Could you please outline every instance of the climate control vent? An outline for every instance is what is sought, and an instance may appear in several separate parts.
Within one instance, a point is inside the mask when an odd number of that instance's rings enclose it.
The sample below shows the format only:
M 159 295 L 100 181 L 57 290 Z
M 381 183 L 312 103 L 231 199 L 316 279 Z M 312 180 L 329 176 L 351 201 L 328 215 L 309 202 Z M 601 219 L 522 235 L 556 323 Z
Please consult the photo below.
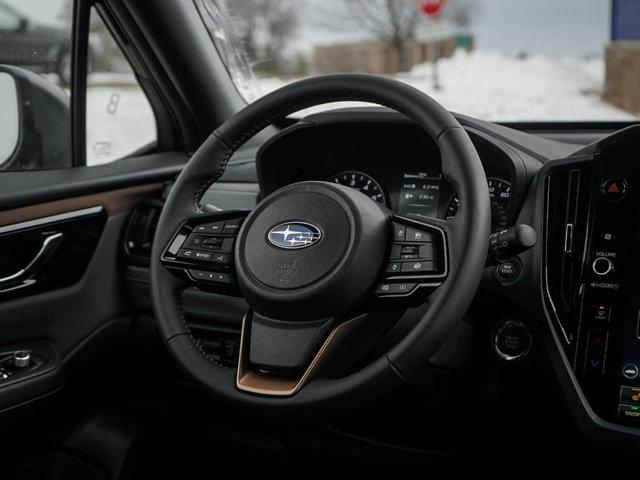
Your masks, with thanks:
M 588 224 L 590 199 L 591 166 L 586 163 L 554 167 L 545 178 L 545 222 L 544 267 L 545 293 L 548 306 L 556 318 L 561 334 L 567 344 L 573 346 L 575 342 L 578 329 L 580 300 L 579 295 Z
M 125 237 L 125 251 L 129 256 L 147 259 L 150 257 L 153 240 L 163 203 L 160 199 L 148 199 L 137 206 L 133 211 L 131 215 Z

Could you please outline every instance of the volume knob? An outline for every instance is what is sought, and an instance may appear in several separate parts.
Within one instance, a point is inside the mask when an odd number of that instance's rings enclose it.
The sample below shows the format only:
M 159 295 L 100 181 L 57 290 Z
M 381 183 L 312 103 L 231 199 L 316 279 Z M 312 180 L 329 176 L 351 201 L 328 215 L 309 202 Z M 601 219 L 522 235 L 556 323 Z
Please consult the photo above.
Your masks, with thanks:
M 602 276 L 606 275 L 610 273 L 614 270 L 614 266 L 612 262 L 609 258 L 603 257 L 598 257 L 593 261 L 592 268 L 593 272 L 598 275 Z

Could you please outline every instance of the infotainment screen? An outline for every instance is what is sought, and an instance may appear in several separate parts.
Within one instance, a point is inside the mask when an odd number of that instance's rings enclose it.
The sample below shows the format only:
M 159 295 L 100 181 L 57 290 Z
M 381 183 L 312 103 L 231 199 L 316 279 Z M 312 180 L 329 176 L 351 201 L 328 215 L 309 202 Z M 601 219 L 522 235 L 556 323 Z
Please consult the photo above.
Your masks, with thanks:
M 440 197 L 440 190 L 442 175 L 425 172 L 416 172 L 412 173 L 404 172 L 402 178 L 401 187 L 399 192 L 398 211 L 398 215 L 403 215 L 414 214 L 429 217 L 437 217 Z

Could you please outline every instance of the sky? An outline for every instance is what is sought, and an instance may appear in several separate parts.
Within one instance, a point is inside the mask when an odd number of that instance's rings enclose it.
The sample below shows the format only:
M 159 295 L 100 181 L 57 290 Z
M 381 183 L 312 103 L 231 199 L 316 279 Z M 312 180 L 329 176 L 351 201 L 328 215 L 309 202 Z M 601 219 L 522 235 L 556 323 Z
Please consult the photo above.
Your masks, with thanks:
M 514 55 L 523 52 L 578 57 L 602 54 L 603 48 L 609 37 L 609 18 L 610 0 L 475 0 L 479 5 L 480 12 L 473 28 L 475 35 L 477 48 L 500 51 L 508 55 Z M 356 33 L 339 33 L 322 25 L 318 20 L 317 12 L 322 12 L 348 0 L 295 0 L 301 9 L 300 19 L 301 23 L 296 40 L 296 50 L 308 51 L 316 41 L 347 40 Z M 25 14 L 36 22 L 55 25 L 60 23 L 59 13 L 64 0 L 1 0 Z
M 603 48 L 609 37 L 610 15 L 609 17 L 610 0 L 464 0 L 477 2 L 478 15 L 472 28 L 475 35 L 477 48 L 499 51 L 508 55 L 515 55 L 521 52 L 580 57 L 602 54 Z M 354 31 L 347 33 L 341 33 L 325 26 L 326 22 L 319 21 L 318 17 L 324 16 L 331 9 L 338 11 L 340 4 L 349 0 L 295 0 L 303 8 L 300 17 L 301 23 L 297 37 L 298 49 L 304 51 L 317 42 L 348 40 L 362 35 Z

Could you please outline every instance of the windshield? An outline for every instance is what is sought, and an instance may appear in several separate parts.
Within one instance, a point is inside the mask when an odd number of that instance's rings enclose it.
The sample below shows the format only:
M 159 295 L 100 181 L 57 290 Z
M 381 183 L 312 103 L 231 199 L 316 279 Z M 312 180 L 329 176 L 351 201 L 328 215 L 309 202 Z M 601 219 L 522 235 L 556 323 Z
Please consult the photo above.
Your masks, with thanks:
M 290 82 L 312 75 L 340 72 L 359 72 L 393 77 L 426 92 L 450 110 L 487 120 L 504 122 L 615 121 L 635 121 L 640 114 L 640 0 L 429 0 L 195 0 L 217 48 L 241 94 L 248 102 Z

